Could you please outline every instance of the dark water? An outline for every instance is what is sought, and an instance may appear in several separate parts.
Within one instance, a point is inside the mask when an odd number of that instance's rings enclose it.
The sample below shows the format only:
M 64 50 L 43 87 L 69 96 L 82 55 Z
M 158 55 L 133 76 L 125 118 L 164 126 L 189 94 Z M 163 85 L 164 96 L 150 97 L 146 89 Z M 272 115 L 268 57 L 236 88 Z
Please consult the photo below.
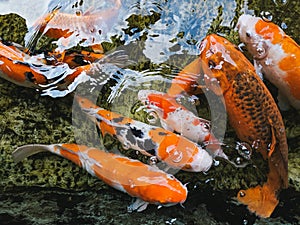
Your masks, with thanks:
M 213 168 L 208 174 L 192 175 L 185 173 L 175 174 L 183 182 L 188 182 L 189 196 L 183 208 L 179 206 L 158 209 L 152 205 L 145 212 L 128 214 L 125 207 L 131 203 L 131 197 L 110 188 L 81 170 L 68 161 L 49 154 L 43 154 L 32 157 L 17 165 L 12 161 L 11 153 L 17 146 L 33 143 L 52 143 L 75 142 L 99 145 L 98 135 L 93 126 L 81 118 L 77 110 L 73 108 L 72 96 L 55 99 L 41 95 L 32 90 L 16 86 L 0 79 L 0 161 L 2 168 L 0 172 L 0 224 L 172 224 L 176 225 L 183 224 L 299 224 L 300 213 L 299 209 L 300 115 L 295 111 L 282 112 L 289 143 L 289 166 L 290 188 L 281 192 L 279 205 L 269 219 L 259 219 L 248 211 L 245 206 L 238 205 L 234 198 L 238 189 L 256 185 L 265 178 L 265 170 L 253 172 L 252 167 L 238 169 L 221 161 L 219 166 Z M 112 74 L 119 74 L 117 79 L 106 85 L 98 85 L 103 81 L 95 79 L 86 85 L 79 86 L 76 93 L 100 93 L 100 102 L 108 105 L 111 110 L 130 116 L 137 101 L 135 96 L 138 89 L 149 88 L 165 91 L 171 79 L 177 71 L 198 55 L 198 42 L 209 33 L 217 33 L 225 36 L 238 45 L 239 41 L 234 28 L 240 14 L 247 13 L 264 16 L 279 25 L 300 44 L 300 1 L 276 0 L 237 1 L 230 0 L 194 1 L 190 0 L 172 1 L 152 1 L 124 0 L 117 14 L 96 41 L 103 42 L 103 47 L 107 52 L 124 50 L 129 57 L 129 63 L 122 67 L 110 64 L 102 67 L 101 71 Z M 73 10 L 69 5 L 73 1 L 51 2 L 32 1 L 24 3 L 12 0 L 0 1 L 0 15 L 13 12 L 25 17 L 28 28 L 32 26 L 35 20 L 58 4 L 68 13 Z M 23 44 L 37 49 L 44 44 L 43 37 L 35 37 L 35 31 L 30 29 Z M 229 151 L 235 146 L 234 132 L 229 128 L 226 132 L 224 141 Z M 108 1 L 85 1 L 94 6 L 105 8 Z M 116 144 L 106 140 L 106 148 L 116 148 Z M 195 109 L 207 115 L 207 109 L 201 108 Z M 270 88 L 276 95 L 276 89 L 267 83 Z M 142 118 L 139 114 L 134 114 L 135 119 Z M 22 25 L 13 25 L 18 30 Z

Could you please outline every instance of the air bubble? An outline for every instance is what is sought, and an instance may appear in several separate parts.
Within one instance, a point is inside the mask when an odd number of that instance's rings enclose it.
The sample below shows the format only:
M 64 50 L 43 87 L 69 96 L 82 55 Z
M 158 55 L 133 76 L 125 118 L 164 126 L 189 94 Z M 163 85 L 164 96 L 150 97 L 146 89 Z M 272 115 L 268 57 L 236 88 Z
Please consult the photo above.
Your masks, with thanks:
M 238 150 L 239 155 L 246 159 L 246 160 L 250 160 L 252 154 L 252 150 L 251 146 L 247 143 L 243 142 L 241 143 L 237 143 L 236 148 L 237 152 Z M 236 163 L 239 164 L 238 161 Z M 236 159 L 238 160 L 238 158 Z
M 212 161 L 214 162 L 214 166 L 219 166 L 220 162 L 221 161 L 216 160 Z
M 157 114 L 155 113 L 157 112 L 152 111 L 150 112 L 149 112 L 146 118 L 147 121 L 151 124 L 155 124 L 157 122 L 158 118 Z
M 282 30 L 283 29 L 287 29 L 288 28 L 286 24 L 287 23 L 282 22 L 281 25 Z
M 256 51 L 260 57 L 261 56 L 262 56 L 266 53 L 264 48 L 262 47 L 257 47 Z
M 180 152 L 176 151 L 175 153 L 174 151 L 174 157 L 177 157 L 171 160 L 175 163 L 178 163 L 182 160 L 183 156 L 182 152 Z
M 130 143 L 126 142 L 123 142 L 122 146 L 124 150 L 128 150 L 130 147 Z
M 151 166 L 156 165 L 157 161 L 158 161 L 156 156 L 153 156 L 149 158 L 149 163 Z
M 288 0 L 273 0 L 274 3 L 278 6 L 283 6 L 287 4 L 288 2 Z
M 266 11 L 262 11 L 261 14 L 263 20 L 267 22 L 271 22 L 273 20 L 273 16 L 270 12 Z
M 237 157 L 235 161 L 236 164 L 239 165 L 241 164 L 242 160 L 240 157 Z

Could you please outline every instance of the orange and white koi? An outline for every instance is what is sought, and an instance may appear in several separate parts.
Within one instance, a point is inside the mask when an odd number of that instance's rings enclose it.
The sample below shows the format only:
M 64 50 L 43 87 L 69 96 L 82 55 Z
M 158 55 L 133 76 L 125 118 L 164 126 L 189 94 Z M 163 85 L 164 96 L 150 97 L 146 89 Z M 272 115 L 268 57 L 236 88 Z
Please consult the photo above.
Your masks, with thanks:
M 160 92 L 152 90 L 140 90 L 138 94 L 138 99 L 149 109 L 155 112 L 158 116 L 161 124 L 163 128 L 168 130 L 172 132 L 176 132 L 182 135 L 192 141 L 199 143 L 205 143 L 214 156 L 219 156 L 223 157 L 227 159 L 227 156 L 225 155 L 220 147 L 220 143 L 219 142 L 210 131 L 210 121 L 198 117 L 192 112 L 177 102 L 175 98 L 167 94 Z
M 206 37 L 202 42 L 200 48 L 200 57 L 202 61 L 202 67 L 205 85 L 218 96 L 223 96 L 228 114 L 229 122 L 236 132 L 239 139 L 248 143 L 255 149 L 262 154 L 263 158 L 268 160 L 269 170 L 267 182 L 261 186 L 259 185 L 255 187 L 240 191 L 237 198 L 242 203 L 246 204 L 251 211 L 262 217 L 269 217 L 278 203 L 277 194 L 283 188 L 287 188 L 288 184 L 288 147 L 285 132 L 284 124 L 279 110 L 270 92 L 256 73 L 254 67 L 247 59 L 237 48 L 237 47 L 224 38 L 214 34 Z
M 54 144 L 50 145 L 27 145 L 17 148 L 13 153 L 13 157 L 16 163 L 29 156 L 40 152 L 47 151 L 54 153 L 70 160 L 87 171 L 92 175 L 96 177 L 118 190 L 126 193 L 133 197 L 139 198 L 133 204 L 128 207 L 128 211 L 140 211 L 145 210 L 148 204 L 153 204 L 167 206 L 184 203 L 187 197 L 187 187 L 173 176 L 162 171 L 154 167 L 144 164 L 137 160 L 130 159 L 126 157 L 81 145 L 73 144 Z
M 107 134 L 111 135 L 117 139 L 127 148 L 131 148 L 137 150 L 146 155 L 155 156 L 160 160 L 164 162 L 169 166 L 173 168 L 193 172 L 207 171 L 211 166 L 213 161 L 211 156 L 203 149 L 195 143 L 190 141 L 184 137 L 159 127 L 152 126 L 123 116 L 119 114 L 106 110 L 95 105 L 87 99 L 77 96 L 75 96 L 82 110 L 96 123 L 103 135 Z
M 295 109 L 300 109 L 300 47 L 292 38 L 285 34 L 283 30 L 274 23 L 265 21 L 260 18 L 249 15 L 242 15 L 239 19 L 237 26 L 241 40 L 246 46 L 249 52 L 252 54 L 258 73 L 262 73 L 266 78 L 278 88 L 279 92 L 278 100 L 280 108 L 284 110 L 288 109 L 288 105 L 292 105 Z
M 58 46 L 58 52 L 62 52 L 66 49 L 69 49 L 79 44 L 84 47 L 92 47 L 96 53 L 103 53 L 103 49 L 99 37 L 110 29 L 112 22 L 117 18 L 117 14 L 121 6 L 121 0 L 110 0 L 98 7 L 100 5 L 93 1 L 81 2 L 79 6 L 74 4 L 74 5 L 57 2 L 51 6 L 55 8 L 50 8 L 46 14 L 36 21 L 36 22 L 30 30 L 31 35 L 27 35 L 31 37 L 31 39 L 28 44 L 30 46 L 35 45 L 36 32 L 40 32 L 52 38 L 59 39 L 55 42 Z M 83 8 L 88 8 L 87 10 L 83 11 Z

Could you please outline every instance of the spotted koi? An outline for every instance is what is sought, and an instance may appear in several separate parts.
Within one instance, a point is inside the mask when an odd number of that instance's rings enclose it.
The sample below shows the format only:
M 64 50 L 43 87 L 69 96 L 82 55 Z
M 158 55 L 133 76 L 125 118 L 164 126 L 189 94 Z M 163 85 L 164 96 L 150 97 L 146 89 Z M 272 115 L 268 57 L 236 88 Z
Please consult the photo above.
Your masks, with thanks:
M 223 157 L 227 159 L 227 157 L 222 150 L 219 142 L 210 131 L 210 122 L 202 118 L 197 117 L 195 114 L 177 102 L 175 98 L 167 94 L 161 92 L 150 90 L 140 90 L 138 94 L 138 99 L 149 109 L 155 112 L 158 116 L 161 124 L 163 128 L 172 132 L 176 132 L 182 135 L 192 141 L 198 143 L 202 143 L 206 144 L 208 149 L 212 152 L 214 156 L 219 156 Z
M 230 124 L 235 130 L 239 139 L 248 143 L 255 149 L 262 154 L 263 158 L 268 160 L 269 170 L 267 182 L 262 186 L 259 185 L 246 190 L 239 191 L 237 199 L 242 203 L 246 204 L 251 211 L 262 217 L 269 217 L 278 203 L 277 195 L 280 189 L 288 187 L 288 149 L 284 125 L 280 112 L 271 94 L 257 74 L 253 66 L 239 50 L 234 45 L 224 38 L 214 34 L 206 37 L 202 42 L 200 48 L 200 57 L 202 61 L 202 68 L 204 76 L 204 82 L 207 87 L 217 95 L 223 96 L 228 114 Z
M 98 74 L 102 64 L 107 63 L 118 65 L 124 64 L 124 61 L 127 60 L 127 56 L 121 51 L 117 51 L 107 55 L 93 63 L 72 68 L 66 63 L 60 63 L 57 65 L 49 65 L 45 64 L 44 56 L 31 56 L 20 50 L 12 43 L 4 43 L 0 41 L 0 77 L 5 79 L 20 86 L 29 87 L 42 91 L 42 95 L 48 95 L 52 97 L 62 97 L 75 90 L 78 84 L 85 82 L 92 77 L 100 79 L 104 82 L 109 79 L 109 75 L 106 77 L 99 77 Z
M 145 164 L 137 160 L 130 159 L 126 157 L 81 145 L 73 144 L 53 144 L 51 145 L 27 145 L 17 148 L 13 153 L 13 157 L 16 162 L 18 162 L 29 156 L 40 152 L 47 151 L 54 153 L 70 160 L 107 184 L 116 189 L 137 198 L 137 201 L 128 207 L 128 211 L 140 211 L 145 210 L 148 204 L 153 204 L 167 206 L 184 203 L 187 197 L 187 187 L 173 176 L 158 169 Z
M 203 149 L 198 145 L 181 136 L 162 128 L 146 124 L 104 109 L 97 106 L 87 99 L 82 97 L 76 96 L 76 99 L 83 111 L 96 123 L 103 135 L 108 134 L 116 138 L 127 148 L 135 149 L 148 156 L 155 156 L 172 168 L 193 172 L 207 171 L 211 166 L 213 161 L 211 156 Z
M 283 30 L 274 23 L 265 21 L 260 18 L 249 15 L 242 15 L 239 19 L 237 26 L 240 38 L 254 58 L 256 69 L 259 74 L 263 74 L 266 78 L 278 88 L 279 92 L 278 99 L 280 108 L 284 110 L 288 109 L 291 104 L 295 109 L 300 109 L 300 47 L 292 38 L 285 34 Z
M 38 57 L 30 56 L 21 51 L 12 44 L 9 43 L 5 44 L 0 41 L 0 76 L 9 81 L 21 86 L 29 87 L 42 90 L 52 85 L 62 83 L 67 86 L 74 81 L 74 79 L 84 72 L 86 71 L 90 71 L 92 65 L 87 65 L 73 69 L 70 68 L 67 64 L 63 64 L 55 66 L 49 65 L 44 64 L 42 57 Z

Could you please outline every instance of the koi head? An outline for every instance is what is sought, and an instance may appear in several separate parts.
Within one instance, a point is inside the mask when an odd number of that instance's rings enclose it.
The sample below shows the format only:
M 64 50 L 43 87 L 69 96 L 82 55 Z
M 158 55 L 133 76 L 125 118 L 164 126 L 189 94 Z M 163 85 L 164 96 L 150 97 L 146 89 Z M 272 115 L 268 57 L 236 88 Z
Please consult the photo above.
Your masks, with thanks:
M 155 111 L 158 114 L 164 119 L 167 119 L 169 113 L 176 111 L 176 109 L 180 107 L 184 108 L 184 107 L 178 104 L 174 98 L 167 94 L 162 92 L 151 90 L 140 90 L 138 94 L 138 99 L 148 108 Z
M 239 191 L 237 196 L 237 200 L 243 204 L 247 205 L 249 210 L 259 216 L 265 218 L 270 217 L 271 215 L 278 203 L 278 200 L 273 189 L 267 184 L 265 184 L 262 186 L 258 185 L 258 186 L 245 190 L 241 190 Z
M 271 44 L 275 44 L 280 42 L 283 39 L 284 33 L 278 26 L 273 23 L 264 20 L 260 18 L 249 15 L 241 15 L 238 21 L 237 27 L 240 39 L 246 46 L 248 50 L 255 59 L 262 59 L 266 57 Z
M 157 194 L 162 196 L 161 202 L 163 206 L 170 206 L 180 203 L 178 204 L 183 204 L 186 200 L 188 191 L 186 186 L 184 185 L 180 182 L 172 175 L 168 175 L 167 181 L 168 183 L 169 188 L 168 190 L 166 189 L 165 193 L 157 193 Z
M 200 46 L 200 57 L 202 61 L 202 67 L 205 85 L 208 89 L 212 91 L 217 95 L 221 95 L 225 93 L 229 88 L 232 81 L 239 72 L 244 71 L 248 68 L 254 69 L 251 64 L 236 47 L 236 46 L 224 38 L 219 36 L 215 34 L 211 34 L 205 38 L 202 42 Z

